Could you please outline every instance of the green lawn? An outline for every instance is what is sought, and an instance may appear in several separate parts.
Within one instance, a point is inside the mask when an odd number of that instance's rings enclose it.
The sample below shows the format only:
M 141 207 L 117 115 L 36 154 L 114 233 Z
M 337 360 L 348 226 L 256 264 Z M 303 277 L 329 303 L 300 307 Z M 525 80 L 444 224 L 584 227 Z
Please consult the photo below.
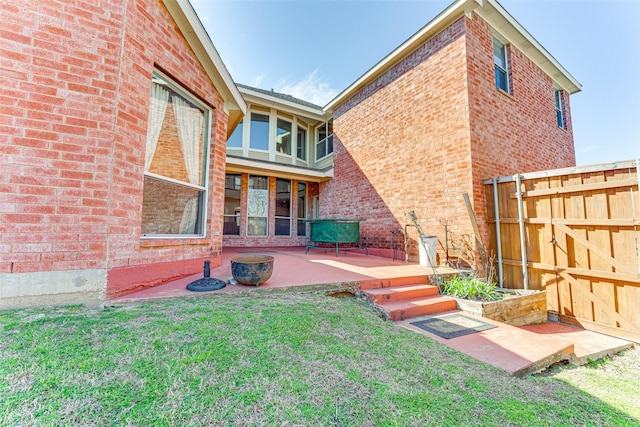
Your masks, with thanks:
M 427 425 L 534 426 L 622 426 L 639 425 L 640 350 L 633 350 L 609 360 L 577 368 L 561 368 L 520 380 L 458 353 L 427 338 L 380 319 L 365 302 L 351 298 L 331 298 L 314 292 L 200 299 L 99 310 L 78 307 L 0 312 L 0 425 L 182 426 L 221 425 L 423 426 Z

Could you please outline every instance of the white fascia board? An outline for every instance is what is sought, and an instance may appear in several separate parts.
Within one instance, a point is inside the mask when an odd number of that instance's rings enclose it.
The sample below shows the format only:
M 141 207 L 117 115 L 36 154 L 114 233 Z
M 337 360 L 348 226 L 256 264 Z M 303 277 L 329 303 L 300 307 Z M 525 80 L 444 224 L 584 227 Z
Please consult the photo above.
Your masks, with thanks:
M 243 87 L 239 87 L 238 89 L 248 103 L 255 105 L 269 107 L 298 116 L 310 118 L 319 121 L 326 121 L 331 116 L 326 114 L 321 108 L 314 108 L 296 103 L 277 97 L 269 95 Z
M 392 52 L 385 57 L 327 104 L 323 110 L 331 112 L 335 108 L 389 69 L 431 38 L 464 15 L 468 15 L 477 8 L 482 6 L 483 0 L 457 0 L 448 7 Z
M 322 182 L 333 178 L 334 174 L 333 168 L 325 170 L 311 169 L 276 163 L 261 161 L 245 158 L 231 157 L 227 155 L 226 162 L 226 168 L 227 172 L 246 173 L 273 176 L 311 182 Z
M 163 0 L 163 2 L 197 57 L 200 62 L 203 66 L 212 82 L 223 98 L 226 110 L 240 110 L 244 116 L 246 113 L 247 106 L 232 78 L 211 40 L 188 0 Z
M 483 0 L 484 3 L 482 7 L 476 9 L 476 13 L 493 27 L 499 34 L 505 38 L 507 42 L 514 45 L 556 82 L 561 88 L 567 91 L 571 94 L 581 91 L 582 86 L 527 30 L 519 23 L 495 0 Z

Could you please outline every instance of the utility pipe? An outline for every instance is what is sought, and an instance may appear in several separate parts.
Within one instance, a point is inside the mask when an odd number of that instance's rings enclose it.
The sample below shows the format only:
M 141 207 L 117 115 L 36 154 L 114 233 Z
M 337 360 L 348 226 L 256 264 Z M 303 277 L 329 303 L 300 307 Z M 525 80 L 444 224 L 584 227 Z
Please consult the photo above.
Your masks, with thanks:
M 522 263 L 522 270 L 523 284 L 524 290 L 528 290 L 528 281 L 527 258 L 527 254 L 525 236 L 525 226 L 524 222 L 523 201 L 522 191 L 521 184 L 521 178 L 519 174 L 516 177 L 517 194 L 518 206 L 518 211 L 519 219 L 518 217 L 521 249 Z
M 493 179 L 494 206 L 496 226 L 496 236 L 498 275 L 499 288 L 503 288 L 503 261 L 502 257 L 501 240 L 500 220 L 499 207 L 498 200 L 499 202 L 497 179 L 495 176 Z

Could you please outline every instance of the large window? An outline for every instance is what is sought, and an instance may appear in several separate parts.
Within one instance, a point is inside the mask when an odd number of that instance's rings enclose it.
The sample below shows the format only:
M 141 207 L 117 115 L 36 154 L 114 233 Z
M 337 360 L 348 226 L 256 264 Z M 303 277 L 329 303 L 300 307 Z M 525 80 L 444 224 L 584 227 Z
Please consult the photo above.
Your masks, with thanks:
M 145 159 L 142 216 L 141 232 L 143 236 L 204 235 L 205 212 L 207 189 L 207 168 L 210 110 L 188 92 L 160 73 L 154 71 L 152 79 Z
M 278 178 L 276 180 L 276 200 L 275 223 L 275 235 L 284 236 L 290 236 L 291 212 L 291 181 Z
M 250 148 L 252 149 L 269 150 L 269 116 L 267 115 L 256 113 L 251 113 L 250 138 Z
M 234 131 L 227 141 L 227 147 L 237 148 L 241 148 L 242 147 L 243 137 L 243 122 L 241 121 L 234 130 Z
M 276 152 L 287 155 L 291 155 L 292 141 L 292 126 L 291 122 L 277 118 L 276 139 Z
M 555 90 L 555 103 L 556 113 L 557 125 L 561 128 L 566 129 L 565 124 L 565 122 L 563 112 L 563 104 L 562 91 L 560 90 Z
M 495 80 L 496 88 L 500 89 L 507 93 L 510 93 L 508 73 L 507 50 L 504 44 L 495 38 L 493 40 L 494 61 L 495 67 Z
M 231 174 L 227 174 L 225 177 L 225 189 L 224 212 L 224 218 L 223 235 L 240 235 L 240 225 L 241 218 L 240 214 L 241 208 L 241 175 Z
M 306 183 L 299 182 L 298 185 L 297 215 L 297 236 L 306 236 L 306 222 L 305 220 L 307 216 L 306 193 Z
M 331 120 L 326 122 L 317 128 L 316 156 L 316 161 L 325 157 L 332 153 L 333 153 L 333 121 Z
M 268 177 L 260 176 L 249 176 L 248 211 L 248 216 L 247 235 L 252 236 L 266 236 L 268 229 L 269 198 L 268 189 Z
M 307 159 L 307 130 L 299 124 L 297 128 L 297 143 L 296 147 L 297 151 L 297 158 L 306 161 Z

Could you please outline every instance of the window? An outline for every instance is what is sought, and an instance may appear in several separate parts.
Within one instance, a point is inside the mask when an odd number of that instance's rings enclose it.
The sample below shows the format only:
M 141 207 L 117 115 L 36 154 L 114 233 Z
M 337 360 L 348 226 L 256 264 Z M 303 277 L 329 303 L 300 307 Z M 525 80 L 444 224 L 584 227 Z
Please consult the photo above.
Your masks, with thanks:
M 276 152 L 287 155 L 291 155 L 292 135 L 292 123 L 281 119 L 277 119 L 276 138 Z
M 307 208 L 306 203 L 306 184 L 299 182 L 298 185 L 298 192 L 297 215 L 297 236 L 306 236 L 306 223 L 304 219 L 306 219 Z
M 333 153 L 333 121 L 331 120 L 318 127 L 317 132 L 316 155 L 316 161 L 325 157 L 332 153 Z
M 250 136 L 250 148 L 252 149 L 269 150 L 269 117 L 270 116 L 256 113 L 251 113 Z
M 275 223 L 275 235 L 284 236 L 290 236 L 291 198 L 291 181 L 278 178 L 276 180 L 276 200 Z
M 307 160 L 307 130 L 303 128 L 299 125 L 297 129 L 297 158 L 301 160 Z
M 239 235 L 240 231 L 241 181 L 241 175 L 227 174 L 225 177 L 225 189 L 224 212 L 224 216 L 223 235 Z
M 248 207 L 248 216 L 247 235 L 252 236 L 266 236 L 268 229 L 269 196 L 268 191 L 268 177 L 260 176 L 249 176 Z
M 493 40 L 493 45 L 495 69 L 495 80 L 496 88 L 500 89 L 507 93 L 510 93 L 509 88 L 509 84 L 507 58 L 506 46 L 501 42 L 495 38 Z
M 557 125 L 561 128 L 566 129 L 565 124 L 563 113 L 563 109 L 564 105 L 563 102 L 562 91 L 560 90 L 555 90 L 555 103 L 556 113 Z
M 145 158 L 142 217 L 141 231 L 143 236 L 204 235 L 205 211 L 207 196 L 207 163 L 209 142 L 210 110 L 188 92 L 158 72 L 154 72 L 152 78 Z
M 243 137 L 243 121 L 241 121 L 227 141 L 227 147 L 237 148 L 241 148 L 242 147 Z

